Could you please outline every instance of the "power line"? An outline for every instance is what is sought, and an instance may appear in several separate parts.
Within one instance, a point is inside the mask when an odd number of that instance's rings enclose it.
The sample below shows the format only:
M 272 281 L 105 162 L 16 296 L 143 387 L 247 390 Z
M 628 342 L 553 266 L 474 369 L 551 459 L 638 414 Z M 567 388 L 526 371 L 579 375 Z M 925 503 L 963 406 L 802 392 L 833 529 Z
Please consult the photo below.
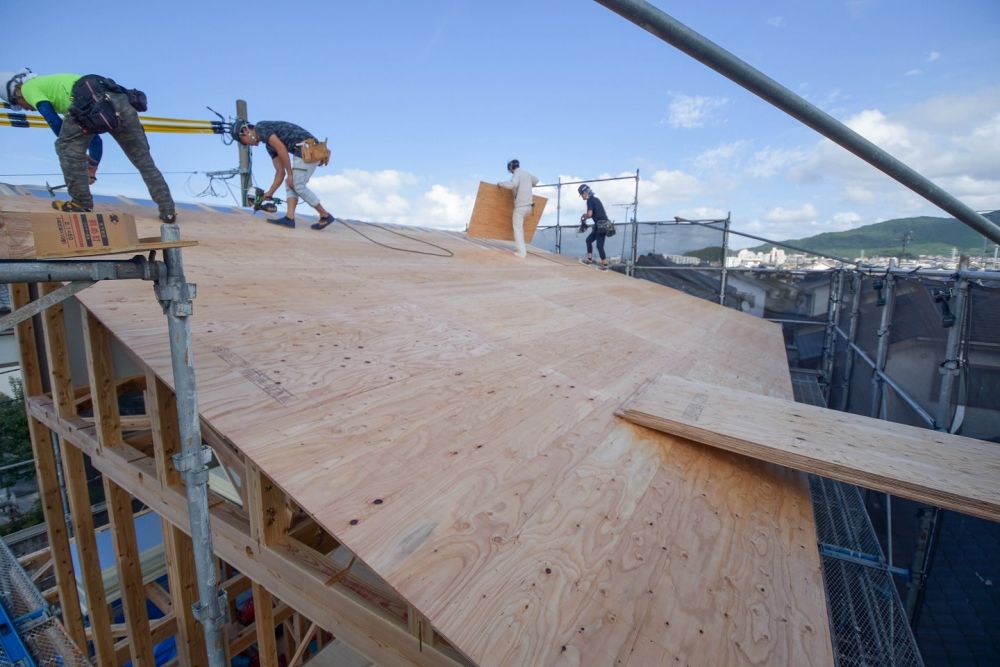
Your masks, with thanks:
M 51 173 L 36 173 L 14 174 L 0 174 L 0 177 L 27 177 L 50 176 L 63 176 L 62 172 L 53 172 Z M 190 171 L 163 171 L 162 174 L 193 174 L 206 173 L 208 172 Z M 102 175 L 140 175 L 138 171 L 134 172 L 101 172 Z

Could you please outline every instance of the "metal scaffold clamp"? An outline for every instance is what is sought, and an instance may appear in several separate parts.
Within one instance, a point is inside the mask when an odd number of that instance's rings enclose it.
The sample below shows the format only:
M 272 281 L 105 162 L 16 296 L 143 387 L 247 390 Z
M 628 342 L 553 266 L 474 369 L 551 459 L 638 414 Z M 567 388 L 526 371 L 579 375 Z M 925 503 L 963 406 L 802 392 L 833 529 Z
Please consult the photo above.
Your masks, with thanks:
M 213 611 L 210 604 L 204 604 L 200 601 L 193 604 L 191 608 L 194 616 L 202 625 L 206 625 L 210 622 L 214 621 L 214 627 L 223 628 L 227 620 L 227 613 L 228 597 L 225 590 L 218 591 L 216 602 L 216 608 L 213 616 Z
M 167 282 L 157 282 L 154 287 L 156 296 L 161 304 L 164 313 L 171 312 L 178 317 L 190 317 L 193 313 L 193 306 L 192 301 L 197 295 L 197 284 L 168 279 Z
M 172 461 L 177 471 L 184 475 L 187 485 L 194 485 L 207 483 L 210 465 L 213 456 L 212 449 L 203 444 L 200 449 L 189 452 L 182 452 L 172 455 Z

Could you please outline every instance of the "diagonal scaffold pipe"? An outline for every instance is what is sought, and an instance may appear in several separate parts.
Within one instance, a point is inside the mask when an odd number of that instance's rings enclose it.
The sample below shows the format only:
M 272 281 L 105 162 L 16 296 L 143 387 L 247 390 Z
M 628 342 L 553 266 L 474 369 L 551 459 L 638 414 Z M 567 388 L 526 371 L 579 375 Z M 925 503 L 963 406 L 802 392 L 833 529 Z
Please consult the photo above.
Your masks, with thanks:
M 1000 244 L 1000 227 L 971 208 L 919 173 L 842 123 L 716 44 L 644 0 L 596 0 L 597 2 L 711 68 L 795 118 L 875 167 L 977 231 L 994 243 Z

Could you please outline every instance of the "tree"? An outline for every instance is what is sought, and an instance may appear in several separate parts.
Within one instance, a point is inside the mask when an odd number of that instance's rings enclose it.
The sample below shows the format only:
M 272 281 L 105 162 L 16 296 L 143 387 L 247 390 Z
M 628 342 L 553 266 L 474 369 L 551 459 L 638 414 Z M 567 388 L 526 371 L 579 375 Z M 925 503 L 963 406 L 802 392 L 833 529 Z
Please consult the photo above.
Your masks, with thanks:
M 0 400 L 0 465 L 9 465 L 32 459 L 33 457 L 24 402 L 23 385 L 21 381 L 16 379 L 11 379 L 10 383 L 13 390 L 13 398 L 5 400 Z M 34 469 L 30 466 L 25 466 L 15 471 L 15 475 L 4 476 L 4 480 L 9 483 L 15 479 L 30 477 L 34 475 Z

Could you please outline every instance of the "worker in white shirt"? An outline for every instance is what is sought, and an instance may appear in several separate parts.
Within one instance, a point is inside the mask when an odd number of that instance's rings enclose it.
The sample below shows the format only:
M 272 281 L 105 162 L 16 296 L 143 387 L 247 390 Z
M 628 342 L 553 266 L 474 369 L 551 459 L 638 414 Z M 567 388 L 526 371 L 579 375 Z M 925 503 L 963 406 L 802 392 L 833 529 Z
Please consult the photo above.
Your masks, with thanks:
M 513 233 L 516 246 L 516 255 L 520 258 L 526 257 L 526 250 L 523 227 L 524 219 L 531 211 L 533 206 L 532 187 L 537 185 L 539 178 L 520 168 L 519 160 L 513 159 L 507 163 L 507 171 L 512 174 L 511 181 L 499 182 L 498 186 L 512 190 L 514 198 L 514 208 L 512 218 Z

